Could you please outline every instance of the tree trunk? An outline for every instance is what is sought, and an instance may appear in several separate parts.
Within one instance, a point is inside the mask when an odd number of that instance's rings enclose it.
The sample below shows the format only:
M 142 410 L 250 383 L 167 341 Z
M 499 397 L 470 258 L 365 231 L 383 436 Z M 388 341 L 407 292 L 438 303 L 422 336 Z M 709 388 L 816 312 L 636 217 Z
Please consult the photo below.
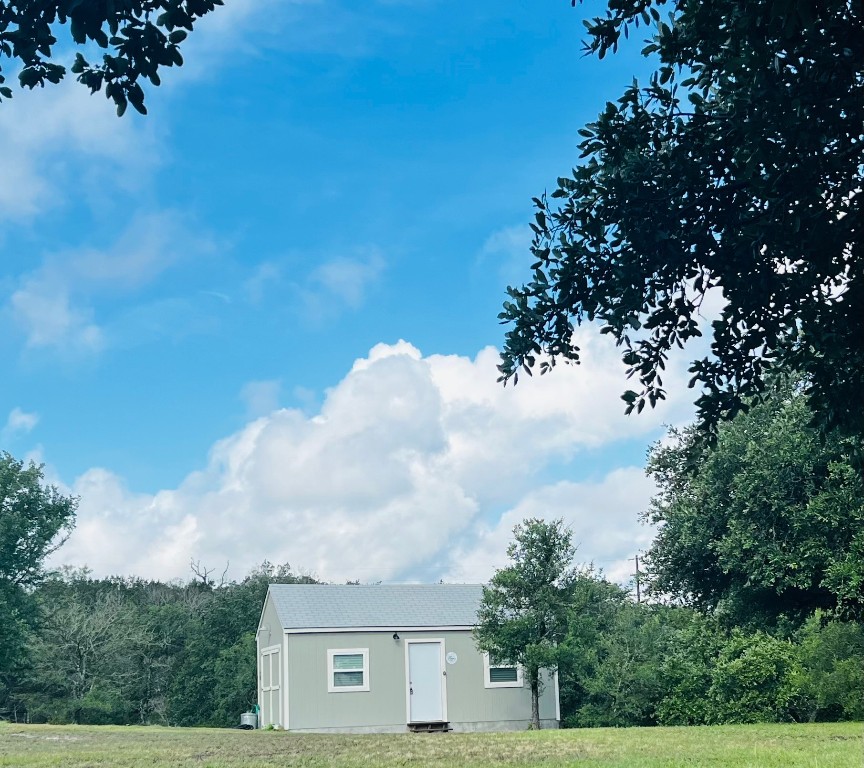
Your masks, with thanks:
M 541 729 L 539 713 L 539 696 L 540 692 L 539 679 L 539 673 L 535 673 L 530 676 L 531 700 L 531 729 L 537 730 Z

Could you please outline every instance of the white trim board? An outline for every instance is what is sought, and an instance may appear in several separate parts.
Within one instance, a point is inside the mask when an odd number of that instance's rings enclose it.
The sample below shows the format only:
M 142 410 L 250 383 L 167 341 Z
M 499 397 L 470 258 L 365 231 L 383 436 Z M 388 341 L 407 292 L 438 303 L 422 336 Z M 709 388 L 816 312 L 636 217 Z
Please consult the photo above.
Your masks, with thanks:
M 288 730 L 290 725 L 290 696 L 289 673 L 289 664 L 288 641 L 287 637 L 282 637 L 283 648 L 282 652 L 283 672 L 283 699 L 282 724 L 285 730 Z
M 560 727 L 561 716 L 560 707 L 560 691 L 558 670 L 557 667 L 554 671 L 554 684 L 555 706 L 555 715 Z

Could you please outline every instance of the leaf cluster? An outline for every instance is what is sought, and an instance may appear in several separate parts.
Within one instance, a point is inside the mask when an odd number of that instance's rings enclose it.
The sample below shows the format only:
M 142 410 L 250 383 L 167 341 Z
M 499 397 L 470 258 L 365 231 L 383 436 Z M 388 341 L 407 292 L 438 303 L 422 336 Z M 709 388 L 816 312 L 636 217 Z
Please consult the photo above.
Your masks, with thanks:
M 73 527 L 77 505 L 77 498 L 63 496 L 55 487 L 44 484 L 42 467 L 31 462 L 27 465 L 3 451 L 0 455 L 0 687 L 20 661 L 23 653 L 28 630 L 34 620 L 35 606 L 30 592 L 44 577 L 44 562 L 46 557 L 64 542 Z
M 0 58 L 10 59 L 20 64 L 18 79 L 21 86 L 31 88 L 61 81 L 66 73 L 66 66 L 55 59 L 59 32 L 66 31 L 74 44 L 106 50 L 99 63 L 90 63 L 80 51 L 76 55 L 70 71 L 93 93 L 104 89 L 106 97 L 115 103 L 118 115 L 122 115 L 130 104 L 138 113 L 146 114 L 142 78 L 157 87 L 161 82 L 159 68 L 180 66 L 183 62 L 179 47 L 198 19 L 224 4 L 224 0 L 0 0 Z M 12 90 L 5 84 L 5 77 L 0 69 L 0 100 L 12 97 Z
M 779 368 L 805 373 L 805 388 L 818 421 L 827 431 L 838 425 L 851 435 L 864 434 L 860 394 L 864 389 L 864 280 L 862 273 L 862 175 L 864 163 L 864 5 L 858 0 L 758 0 L 749 3 L 634 0 L 615 0 L 604 15 L 588 22 L 587 52 L 603 56 L 640 25 L 649 30 L 643 53 L 658 65 L 646 85 L 635 82 L 581 131 L 580 162 L 552 193 L 535 198 L 532 280 L 510 289 L 499 320 L 509 325 L 500 367 L 502 381 L 517 380 L 520 372 L 547 371 L 559 360 L 580 362 L 573 328 L 582 323 L 596 323 L 620 345 L 627 374 L 640 385 L 624 393 L 627 413 L 665 399 L 664 371 L 671 351 L 701 336 L 707 323 L 700 312 L 711 296 L 724 305 L 710 326 L 711 354 L 692 362 L 690 385 L 702 388 L 697 402 L 701 432 L 712 436 L 720 420 L 732 417 L 765 391 L 768 372 Z

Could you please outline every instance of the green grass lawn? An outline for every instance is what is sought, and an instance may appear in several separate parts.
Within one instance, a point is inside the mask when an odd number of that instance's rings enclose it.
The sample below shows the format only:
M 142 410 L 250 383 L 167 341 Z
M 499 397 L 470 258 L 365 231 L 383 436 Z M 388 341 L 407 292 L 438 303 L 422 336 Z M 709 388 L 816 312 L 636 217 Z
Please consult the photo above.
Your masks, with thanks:
M 488 734 L 418 734 L 366 736 L 297 734 L 283 732 L 143 727 L 26 726 L 0 723 L 0 767 L 43 768 L 59 766 L 73 768 L 172 768 L 190 766 L 198 768 L 256 768 L 290 766 L 348 768 L 390 766 L 575 766 L 611 768 L 709 767 L 752 768 L 758 767 L 861 768 L 864 764 L 864 723 L 666 728 L 596 729 Z

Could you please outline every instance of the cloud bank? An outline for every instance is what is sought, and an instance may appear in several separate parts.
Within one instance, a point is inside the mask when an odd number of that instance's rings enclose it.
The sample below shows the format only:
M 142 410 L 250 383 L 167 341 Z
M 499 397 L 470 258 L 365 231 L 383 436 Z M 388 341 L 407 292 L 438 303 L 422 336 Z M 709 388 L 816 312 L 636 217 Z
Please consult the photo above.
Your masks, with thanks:
M 87 564 L 98 574 L 129 574 L 162 579 L 187 576 L 190 558 L 221 568 L 228 561 L 235 579 L 265 559 L 314 573 L 323 579 L 483 581 L 506 560 L 504 553 L 513 526 L 525 517 L 564 518 L 573 528 L 580 559 L 604 565 L 612 577 L 627 580 L 627 561 L 651 536 L 637 521 L 653 490 L 639 467 L 621 466 L 605 475 L 576 482 L 582 458 L 596 448 L 630 440 L 648 441 L 663 423 L 677 423 L 690 416 L 681 370 L 669 390 L 684 396 L 638 418 L 622 416 L 621 365 L 614 347 L 589 329 L 578 340 L 586 355 L 582 368 L 560 367 L 553 374 L 505 388 L 496 382 L 497 351 L 490 346 L 471 358 L 455 355 L 425 355 L 406 341 L 376 346 L 325 394 L 320 410 L 312 415 L 287 407 L 263 415 L 214 445 L 204 468 L 188 475 L 178 488 L 145 495 L 131 492 L 107 469 L 93 468 L 78 478 L 70 489 L 81 498 L 77 527 L 68 543 L 55 555 L 55 563 Z

